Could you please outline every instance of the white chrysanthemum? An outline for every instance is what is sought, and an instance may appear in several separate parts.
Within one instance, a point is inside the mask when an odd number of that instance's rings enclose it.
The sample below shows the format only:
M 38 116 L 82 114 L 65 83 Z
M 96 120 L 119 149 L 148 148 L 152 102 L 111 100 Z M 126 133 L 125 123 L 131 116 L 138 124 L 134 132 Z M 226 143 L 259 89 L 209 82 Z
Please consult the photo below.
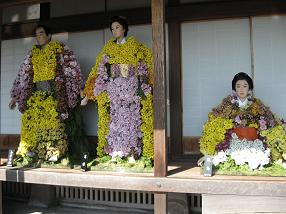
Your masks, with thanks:
M 225 152 L 223 151 L 218 152 L 213 158 L 212 161 L 214 166 L 216 166 L 220 164 L 221 163 L 225 162 L 227 158 L 227 156 Z
M 230 143 L 229 149 L 226 150 L 226 154 L 230 156 L 235 162 L 236 165 L 239 165 L 248 164 L 251 169 L 257 169 L 259 166 L 260 168 L 269 163 L 270 159 L 270 150 L 268 149 L 265 150 L 263 143 L 261 140 L 257 139 L 254 141 L 249 141 L 245 139 L 241 140 L 235 135 L 237 134 L 233 134 Z

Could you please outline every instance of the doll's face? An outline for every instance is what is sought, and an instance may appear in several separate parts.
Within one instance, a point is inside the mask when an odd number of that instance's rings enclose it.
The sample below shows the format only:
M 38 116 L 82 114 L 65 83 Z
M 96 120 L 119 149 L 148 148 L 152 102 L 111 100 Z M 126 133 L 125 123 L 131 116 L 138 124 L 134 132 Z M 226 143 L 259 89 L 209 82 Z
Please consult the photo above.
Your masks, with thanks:
M 244 101 L 247 97 L 249 92 L 249 85 L 247 81 L 245 80 L 238 80 L 235 85 L 235 89 L 236 93 L 240 100 Z
M 117 22 L 113 22 L 111 26 L 111 30 L 114 37 L 114 38 L 118 39 L 122 39 L 124 36 L 124 34 L 125 30 L 121 24 Z
M 41 28 L 36 29 L 35 34 L 38 45 L 43 46 L 44 46 L 49 43 L 50 39 L 51 39 L 51 35 L 47 35 L 44 29 L 45 28 L 39 27 Z

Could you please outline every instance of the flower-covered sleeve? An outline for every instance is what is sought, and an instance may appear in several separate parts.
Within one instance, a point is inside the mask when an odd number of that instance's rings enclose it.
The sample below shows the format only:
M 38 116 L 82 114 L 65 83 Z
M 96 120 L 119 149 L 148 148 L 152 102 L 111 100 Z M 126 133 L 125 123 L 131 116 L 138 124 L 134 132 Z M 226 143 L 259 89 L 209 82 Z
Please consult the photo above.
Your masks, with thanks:
M 23 63 L 20 66 L 20 68 L 16 78 L 14 82 L 10 93 L 11 95 L 12 100 L 18 104 L 18 108 L 21 113 L 23 113 L 26 109 L 26 104 L 33 91 L 33 68 L 31 62 L 31 51 L 25 58 Z
M 98 72 L 97 73 L 100 64 L 102 60 L 102 58 L 104 54 L 104 48 L 96 58 L 96 63 L 93 67 L 90 73 L 86 82 L 84 90 L 84 94 L 88 99 L 96 101 L 95 100 L 96 98 L 94 94 L 94 90 L 96 81 L 96 79 Z
M 80 66 L 73 52 L 68 46 L 64 45 L 63 47 L 62 58 L 63 59 L 62 64 L 62 68 L 64 76 L 65 85 L 66 97 L 66 101 L 69 108 L 74 108 L 79 103 L 79 99 L 80 93 L 83 88 L 83 81 Z
M 147 47 L 145 45 L 141 44 L 140 49 L 137 54 L 137 59 L 138 57 L 139 62 L 143 62 L 147 67 L 147 69 L 146 69 L 148 73 L 147 75 L 148 79 L 148 84 L 152 87 L 154 83 L 153 68 L 153 58 L 151 50 Z

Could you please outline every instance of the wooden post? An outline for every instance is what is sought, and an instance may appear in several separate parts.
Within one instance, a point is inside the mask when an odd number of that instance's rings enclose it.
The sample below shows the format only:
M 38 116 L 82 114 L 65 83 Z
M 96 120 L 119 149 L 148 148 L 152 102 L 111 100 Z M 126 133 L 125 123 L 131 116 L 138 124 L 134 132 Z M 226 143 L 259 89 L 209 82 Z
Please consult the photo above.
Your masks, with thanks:
M 168 27 L 169 55 L 169 83 L 170 89 L 169 87 L 170 107 L 170 121 L 172 121 L 170 124 L 170 144 L 171 148 L 170 151 L 172 160 L 183 154 L 183 143 L 182 139 L 183 133 L 182 101 L 182 82 L 181 59 L 181 26 L 179 21 L 172 21 L 168 23 Z
M 152 35 L 153 41 L 152 45 L 153 49 L 153 65 L 155 78 L 154 87 L 154 142 L 154 175 L 157 177 L 163 177 L 167 175 L 167 158 L 166 123 L 166 89 L 165 85 L 166 81 L 165 60 L 165 8 L 164 0 L 152 0 Z M 167 214 L 167 193 L 154 193 L 154 208 L 155 214 Z
M 1 52 L 2 45 L 1 47 L 2 43 L 2 21 L 3 23 L 2 17 L 3 13 L 2 15 L 2 8 L 0 8 L 0 33 L 1 31 L 0 36 L 0 65 L 1 65 L 2 51 Z M 2 207 L 3 209 L 2 202 L 2 181 L 0 181 L 0 214 L 2 214 Z M 0 87 L 1 85 L 1 66 L 0 67 Z M 0 131 L 1 129 L 1 124 L 0 126 Z
M 165 23 L 164 4 L 164 0 L 152 0 L 152 35 L 153 41 L 152 45 L 153 49 L 153 66 L 155 79 L 154 86 L 154 98 L 153 96 L 154 104 L 154 159 L 155 171 L 154 173 L 156 177 L 162 177 L 166 176 L 167 172 L 167 161 L 166 126 L 166 89 L 165 85 L 166 81 L 165 60 Z
M 45 2 L 47 3 L 41 3 L 40 6 L 40 21 L 45 21 L 49 19 L 50 19 L 50 2 Z
M 3 27 L 2 29 L 3 22 L 2 18 L 3 14 L 2 12 L 3 10 L 0 6 L 0 65 L 1 65 L 2 52 L 1 47 L 2 49 L 2 33 Z M 1 78 L 1 67 L 3 66 L 0 66 L 0 87 L 2 85 Z M 1 129 L 1 123 L 0 125 L 0 131 Z M 1 87 L 0 89 L 1 91 Z
M 154 213 L 157 214 L 165 214 L 169 213 L 167 211 L 167 193 L 155 193 L 154 196 Z
M 2 201 L 2 181 L 0 181 L 0 214 L 2 214 L 3 210 Z

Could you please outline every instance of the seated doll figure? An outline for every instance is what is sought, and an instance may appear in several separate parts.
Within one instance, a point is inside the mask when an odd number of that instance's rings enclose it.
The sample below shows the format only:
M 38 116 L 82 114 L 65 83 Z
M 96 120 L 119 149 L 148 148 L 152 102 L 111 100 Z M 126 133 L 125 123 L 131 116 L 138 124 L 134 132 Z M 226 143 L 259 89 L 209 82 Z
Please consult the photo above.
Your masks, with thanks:
M 202 136 L 200 140 L 200 151 L 205 155 L 213 156 L 213 164 L 216 166 L 231 160 L 237 165 L 242 165 L 246 164 L 251 169 L 261 168 L 266 165 L 271 163 L 271 161 L 286 160 L 286 134 L 282 122 L 258 99 L 252 96 L 253 85 L 253 81 L 246 73 L 240 72 L 233 77 L 232 84 L 233 95 L 230 95 L 223 99 L 222 103 L 211 111 L 208 116 L 208 120 L 204 126 Z

